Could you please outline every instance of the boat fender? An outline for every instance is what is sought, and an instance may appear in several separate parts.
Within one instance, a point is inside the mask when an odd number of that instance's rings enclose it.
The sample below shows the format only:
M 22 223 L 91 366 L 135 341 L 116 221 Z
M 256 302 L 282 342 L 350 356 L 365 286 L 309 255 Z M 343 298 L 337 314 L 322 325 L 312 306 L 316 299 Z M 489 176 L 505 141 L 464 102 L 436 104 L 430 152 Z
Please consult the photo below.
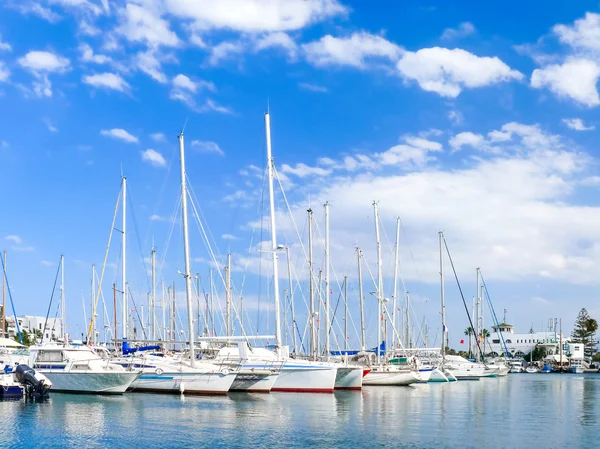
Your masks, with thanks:
M 221 371 L 221 375 L 222 373 L 225 377 L 226 376 L 230 373 L 229 369 L 225 368 L 224 367 Z
M 163 371 L 160 367 L 155 369 L 155 373 L 160 376 L 161 375 L 163 374 Z

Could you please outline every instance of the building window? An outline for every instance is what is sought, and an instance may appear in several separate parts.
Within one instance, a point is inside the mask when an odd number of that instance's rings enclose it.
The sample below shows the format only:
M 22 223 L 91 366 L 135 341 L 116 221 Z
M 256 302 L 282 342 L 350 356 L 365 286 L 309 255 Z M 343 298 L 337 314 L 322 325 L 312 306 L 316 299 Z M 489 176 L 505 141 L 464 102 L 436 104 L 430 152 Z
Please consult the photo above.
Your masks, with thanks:
M 43 324 L 39 323 L 39 330 L 42 330 L 42 325 Z
M 500 340 L 499 339 L 496 339 L 492 340 L 492 343 L 497 344 L 501 343 L 500 342 Z
M 508 339 L 506 341 L 507 344 L 511 344 L 512 342 L 512 340 Z

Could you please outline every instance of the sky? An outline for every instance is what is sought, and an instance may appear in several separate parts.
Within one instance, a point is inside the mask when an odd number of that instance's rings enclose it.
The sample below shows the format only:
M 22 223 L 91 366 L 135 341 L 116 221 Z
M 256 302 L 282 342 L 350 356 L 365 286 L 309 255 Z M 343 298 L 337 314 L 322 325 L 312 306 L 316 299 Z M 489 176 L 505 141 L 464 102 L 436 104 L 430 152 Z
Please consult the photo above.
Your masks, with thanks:
M 476 292 L 476 266 L 481 269 L 499 320 L 504 317 L 523 332 L 545 328 L 549 319 L 560 318 L 567 333 L 582 306 L 599 318 L 600 226 L 598 127 L 600 60 L 600 12 L 598 2 L 503 2 L 501 9 L 483 2 L 376 2 L 329 0 L 128 0 L 6 0 L 0 7 L 0 245 L 7 253 L 8 278 L 17 314 L 46 315 L 60 258 L 64 254 L 68 328 L 73 335 L 81 334 L 90 315 L 92 263 L 100 274 L 123 175 L 127 177 L 127 272 L 133 299 L 127 306 L 138 315 L 147 303 L 151 247 L 156 247 L 158 285 L 175 283 L 179 320 L 186 322 L 181 222 L 178 135 L 184 128 L 187 169 L 193 200 L 190 213 L 192 272 L 199 274 L 202 293 L 210 290 L 209 269 L 214 268 L 215 302 L 223 304 L 223 268 L 228 252 L 232 255 L 231 273 L 236 310 L 243 303 L 246 332 L 270 335 L 274 328 L 267 192 L 264 112 L 270 111 L 274 160 L 278 175 L 275 194 L 278 242 L 289 248 L 298 334 L 306 335 L 308 286 L 307 251 L 307 208 L 314 210 L 314 276 L 324 269 L 325 203 L 330 202 L 331 308 L 335 309 L 334 344 L 343 344 L 343 302 L 339 302 L 344 276 L 348 276 L 349 345 L 358 345 L 359 326 L 356 246 L 362 250 L 368 346 L 375 346 L 377 317 L 374 293 L 377 264 L 373 201 L 379 201 L 384 295 L 393 305 L 394 253 L 397 217 L 401 221 L 397 309 L 405 307 L 405 291 L 409 291 L 416 340 L 427 325 L 429 343 L 439 345 L 441 324 L 438 231 L 443 230 L 468 309 Z M 445 285 L 450 345 L 459 349 L 468 320 L 449 260 L 445 255 Z M 121 217 L 118 211 L 102 285 L 105 306 L 99 301 L 100 316 L 112 316 L 112 283 L 120 284 Z M 287 317 L 284 338 L 291 342 L 286 256 L 280 251 L 280 287 Z M 56 314 L 56 290 L 49 314 Z M 486 308 L 485 327 L 494 323 Z

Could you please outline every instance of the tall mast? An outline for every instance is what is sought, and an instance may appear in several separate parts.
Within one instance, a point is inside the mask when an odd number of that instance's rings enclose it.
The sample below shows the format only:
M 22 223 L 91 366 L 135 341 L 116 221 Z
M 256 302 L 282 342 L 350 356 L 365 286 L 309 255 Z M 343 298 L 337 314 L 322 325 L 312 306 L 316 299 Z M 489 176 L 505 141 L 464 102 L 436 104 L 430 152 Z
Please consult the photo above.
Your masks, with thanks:
M 153 245 L 151 253 L 151 283 L 152 281 L 151 290 L 151 308 L 149 312 L 150 313 L 151 331 L 151 339 L 156 341 L 156 277 L 155 268 L 156 260 L 155 262 L 156 252 Z
M 445 356 L 445 352 L 447 329 L 445 323 L 446 313 L 445 309 L 444 286 L 443 261 L 443 254 L 442 250 L 443 240 L 443 231 L 439 231 L 439 238 L 440 272 L 440 281 L 441 307 L 442 329 L 442 335 L 441 354 L 443 358 Z
M 344 349 L 348 351 L 348 311 L 347 290 L 347 284 L 348 276 L 344 276 Z
M 288 274 L 289 292 L 289 298 L 291 310 L 292 320 L 292 336 L 293 352 L 295 353 L 297 352 L 296 331 L 296 327 L 295 312 L 293 296 L 293 285 L 291 268 L 290 249 L 287 245 L 286 247 L 287 267 Z
M 231 319 L 231 285 L 230 274 L 231 260 L 231 256 L 232 255 L 228 254 L 227 259 L 227 266 L 225 267 L 226 283 L 226 336 L 232 336 Z
M 116 341 L 117 337 L 117 294 L 116 283 L 113 283 L 113 316 L 114 320 L 113 335 L 113 340 L 115 340 Z
M 6 337 L 5 333 L 6 321 L 6 272 L 5 274 L 6 266 L 6 249 L 3 252 L 4 270 L 3 274 L 2 297 L 2 327 L 1 331 L 2 337 Z
M 210 335 L 215 335 L 214 309 L 214 286 L 213 271 L 212 267 L 209 271 L 210 289 Z
M 165 293 L 165 286 L 164 279 L 161 284 L 162 288 L 161 289 L 162 293 L 161 298 L 162 320 L 162 337 L 163 341 L 167 341 L 166 324 L 166 314 Z
M 316 339 L 315 318 L 314 289 L 313 257 L 312 252 L 313 251 L 312 244 L 312 223 L 313 213 L 312 209 L 308 209 L 308 247 L 308 255 L 309 259 L 308 263 L 309 267 L 309 291 L 310 313 L 310 356 L 314 357 L 316 353 Z
M 392 348 L 396 347 L 396 329 L 397 296 L 398 279 L 399 257 L 399 249 L 400 227 L 400 219 L 398 216 L 397 220 L 396 235 L 395 252 L 394 271 L 393 294 L 393 306 L 392 319 L 393 327 L 392 325 L 394 331 L 392 337 Z
M 378 329 L 377 352 L 377 363 L 381 364 L 381 354 L 380 345 L 382 341 L 382 319 L 383 311 L 382 313 L 383 293 L 383 280 L 382 263 L 381 252 L 380 231 L 379 226 L 378 203 L 377 201 L 373 201 L 376 234 L 377 254 L 378 280 L 377 290 L 378 308 Z
M 68 340 L 66 329 L 66 312 L 65 289 L 64 266 L 64 255 L 61 255 L 61 312 L 62 330 L 62 334 L 63 342 L 66 344 Z
M 407 290 L 406 295 L 406 344 L 408 348 L 412 348 L 412 339 L 410 321 L 410 294 Z
M 325 330 L 326 333 L 325 338 L 325 342 L 326 360 L 329 360 L 330 348 L 330 237 L 329 214 L 329 204 L 327 201 L 324 206 L 325 212 L 325 227 L 326 225 L 325 234 L 325 319 L 326 323 Z
M 128 300 L 126 274 L 126 217 L 127 195 L 127 180 L 123 175 L 122 180 L 122 233 L 122 306 L 122 338 L 124 339 L 128 338 Z
M 190 261 L 188 226 L 187 195 L 186 174 L 185 166 L 184 143 L 183 130 L 179 136 L 180 157 L 181 177 L 182 211 L 183 233 L 185 271 L 184 275 L 186 286 L 186 293 L 188 320 L 190 363 L 193 369 L 195 366 L 194 329 L 193 320 L 192 285 Z
M 481 335 L 480 320 L 480 315 L 481 299 L 480 292 L 481 294 L 480 283 L 480 269 L 478 266 L 476 269 L 476 276 L 477 292 L 475 312 L 474 321 L 475 319 L 475 329 L 473 329 L 474 334 L 475 333 L 477 345 L 477 359 L 479 362 L 481 355 L 479 352 L 479 339 Z
M 364 300 L 362 278 L 362 271 L 361 258 L 362 256 L 360 248 L 357 247 L 358 274 L 359 290 L 359 306 L 360 310 L 361 332 L 361 349 L 364 350 L 366 349 L 366 334 L 365 327 L 364 304 Z
M 201 302 L 200 281 L 200 276 L 198 272 L 195 277 L 197 283 L 196 287 L 197 299 L 197 322 L 196 326 L 197 330 L 197 336 L 201 336 L 203 332 L 201 328 Z
M 275 205 L 274 202 L 274 160 L 272 156 L 271 147 L 270 116 L 268 112 L 265 115 L 267 155 L 269 186 L 270 214 L 272 248 L 273 270 L 274 305 L 276 334 L 275 335 L 275 345 L 279 354 L 281 346 L 281 330 L 280 307 L 278 268 L 278 249 L 276 237 Z
M 91 331 L 91 337 L 92 341 L 94 341 L 95 329 L 96 328 L 95 321 L 94 309 L 95 303 L 95 266 L 96 265 L 92 264 L 91 289 L 91 306 L 90 313 L 92 314 L 91 319 L 92 326 Z M 61 255 L 61 265 L 63 260 Z M 62 271 L 62 264 L 61 269 Z

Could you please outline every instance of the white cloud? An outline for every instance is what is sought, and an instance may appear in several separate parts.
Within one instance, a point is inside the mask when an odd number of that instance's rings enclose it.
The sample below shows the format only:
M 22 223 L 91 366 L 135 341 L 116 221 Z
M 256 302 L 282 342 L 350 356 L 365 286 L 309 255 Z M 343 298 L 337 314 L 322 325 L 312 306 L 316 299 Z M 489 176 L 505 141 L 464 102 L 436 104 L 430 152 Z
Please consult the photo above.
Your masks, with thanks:
M 217 2 L 206 2 L 200 7 L 193 2 L 177 0 L 166 0 L 166 7 L 168 12 L 184 19 L 192 20 L 196 29 L 222 29 L 250 33 L 269 31 L 284 31 L 297 30 L 317 22 L 339 15 L 347 14 L 347 9 L 336 0 L 271 0 L 266 2 L 261 0 L 221 0 Z
M 224 240 L 238 240 L 239 238 L 234 235 L 230 234 L 222 234 L 221 237 Z
M 153 8 L 153 3 L 146 3 L 145 7 L 132 3 L 128 3 L 124 9 L 119 10 L 119 14 L 121 18 L 121 23 L 117 30 L 118 33 L 124 36 L 131 42 L 137 42 L 145 44 L 151 47 L 157 47 L 161 46 L 174 47 L 180 44 L 179 39 L 175 33 L 170 30 L 169 23 L 161 17 Z
M 174 87 L 190 91 L 190 92 L 195 93 L 197 92 L 197 85 L 188 77 L 179 73 L 177 76 L 173 78 L 172 82 Z
M 232 109 L 228 107 L 223 106 L 216 103 L 212 100 L 211 99 L 207 99 L 205 104 L 202 108 L 203 113 L 205 111 L 213 111 L 218 112 L 224 114 L 232 114 L 234 113 Z
M 206 141 L 194 140 L 191 142 L 191 146 L 201 152 L 210 153 L 214 153 L 224 157 L 225 154 L 218 144 L 212 141 Z
M 134 57 L 134 62 L 138 69 L 142 71 L 147 74 L 156 81 L 164 84 L 168 81 L 167 76 L 162 72 L 162 68 L 161 63 L 158 58 L 154 51 L 149 50 L 145 52 L 140 52 Z
M 123 129 L 114 128 L 109 130 L 101 130 L 100 133 L 101 135 L 118 139 L 122 140 L 129 143 L 138 143 L 140 140 Z
M 597 90 L 596 85 L 600 76 L 600 65 L 591 60 L 578 58 L 569 58 L 562 64 L 557 64 L 549 65 L 541 69 L 535 69 L 532 74 L 531 79 L 531 86 L 535 88 L 542 88 L 546 87 L 555 94 L 560 97 L 568 97 L 583 105 L 590 107 L 596 106 L 600 104 L 600 98 Z
M 44 7 L 38 3 L 32 1 L 28 2 L 24 1 L 21 1 L 15 4 L 15 8 L 22 14 L 28 15 L 30 14 L 35 15 L 51 23 L 55 23 L 59 21 L 62 17 L 58 14 L 48 8 Z
M 455 150 L 460 150 L 464 146 L 470 146 L 474 148 L 480 148 L 485 141 L 485 138 L 481 134 L 477 134 L 470 132 L 462 132 L 452 137 L 449 141 L 450 146 Z
M 99 28 L 92 25 L 88 22 L 84 20 L 82 20 L 79 24 L 79 32 L 84 35 L 93 37 L 98 35 L 101 34 L 101 30 Z
M 30 51 L 24 56 L 18 59 L 18 63 L 23 67 L 35 73 L 42 73 L 63 72 L 69 69 L 70 63 L 69 59 L 53 53 L 45 51 Z
M 154 133 L 150 135 L 151 139 L 155 141 L 156 142 L 166 142 L 166 137 L 164 133 L 163 133 L 157 132 L 159 133 Z
M 283 164 L 280 172 L 293 175 L 302 178 L 309 176 L 326 176 L 332 173 L 334 169 L 327 169 L 320 167 L 311 167 L 303 163 L 298 163 L 293 167 L 287 164 Z
M 327 35 L 316 41 L 301 45 L 308 61 L 317 66 L 337 65 L 342 66 L 346 65 L 361 68 L 367 68 L 367 61 L 382 60 L 386 62 L 392 61 L 393 62 L 397 61 L 402 53 L 402 49 L 398 46 L 382 37 L 362 31 L 363 32 L 353 34 L 349 37 L 339 38 Z
M 112 73 L 107 72 L 98 74 L 84 76 L 82 80 L 84 83 L 97 88 L 103 88 L 121 91 L 122 92 L 127 92 L 130 88 L 129 84 L 119 75 Z
M 473 24 L 469 22 L 461 22 L 457 28 L 446 28 L 443 33 L 441 37 L 442 40 L 447 40 L 459 38 L 468 36 L 476 33 L 476 30 Z
M 323 93 L 328 93 L 329 91 L 330 90 L 325 87 L 314 84 L 303 82 L 299 82 L 298 85 L 302 89 L 314 92 Z
M 1 60 L 0 62 L 0 82 L 4 82 L 8 81 L 9 78 L 11 73 L 9 69 L 5 67 L 4 63 Z
M 48 0 L 49 3 L 53 5 L 57 5 L 61 6 L 65 9 L 72 8 L 78 12 L 91 13 L 96 16 L 102 14 L 102 9 L 97 5 L 95 3 L 88 0 Z
M 52 267 L 55 266 L 55 263 L 51 261 L 46 260 L 42 260 L 41 259 L 40 264 L 48 267 Z
M 572 26 L 568 26 L 560 24 L 555 26 L 552 31 L 558 36 L 560 41 L 571 46 L 575 49 L 584 50 L 590 50 L 595 52 L 600 51 L 600 14 L 587 12 L 584 18 L 576 20 Z
M 22 243 L 22 239 L 20 236 L 16 235 L 8 235 L 4 237 L 4 240 L 9 241 L 10 241 L 16 244 L 20 244 Z
M 240 41 L 235 42 L 225 41 L 211 48 L 211 54 L 209 60 L 209 64 L 214 66 L 219 64 L 223 60 L 231 58 L 231 57 L 242 53 L 246 50 L 244 44 Z
M 48 119 L 43 119 L 43 121 L 46 125 L 49 131 L 53 133 L 55 133 L 59 131 L 57 127 L 53 125 L 53 123 Z
M 578 131 L 583 131 L 594 130 L 596 126 L 585 126 L 581 118 L 571 118 L 569 119 L 565 118 L 561 120 L 564 123 L 571 129 Z
M 476 88 L 524 78 L 520 72 L 513 70 L 497 57 L 480 57 L 461 49 L 449 49 L 437 47 L 422 49 L 416 52 L 406 52 L 398 63 L 397 67 L 402 76 L 408 80 L 415 80 L 421 88 L 427 91 L 435 92 L 442 96 L 456 98 L 464 88 Z
M 450 110 L 448 113 L 448 119 L 455 125 L 461 124 L 462 123 L 464 119 L 463 115 L 460 111 L 454 110 Z
M 162 155 L 158 152 L 152 149 L 148 149 L 142 152 L 142 160 L 156 167 L 166 167 L 166 161 Z
M 2 37 L 0 33 L 0 51 L 12 51 L 12 49 L 11 45 L 7 43 L 2 41 Z
M 255 42 L 255 51 L 261 51 L 266 49 L 277 48 L 283 49 L 288 55 L 292 59 L 296 57 L 297 51 L 297 45 L 293 39 L 285 32 L 275 32 L 264 35 Z
M 78 48 L 81 54 L 81 60 L 85 62 L 93 62 L 99 64 L 105 64 L 111 62 L 111 58 L 107 56 L 99 54 L 94 54 L 93 49 L 89 45 L 85 43 L 81 43 Z

